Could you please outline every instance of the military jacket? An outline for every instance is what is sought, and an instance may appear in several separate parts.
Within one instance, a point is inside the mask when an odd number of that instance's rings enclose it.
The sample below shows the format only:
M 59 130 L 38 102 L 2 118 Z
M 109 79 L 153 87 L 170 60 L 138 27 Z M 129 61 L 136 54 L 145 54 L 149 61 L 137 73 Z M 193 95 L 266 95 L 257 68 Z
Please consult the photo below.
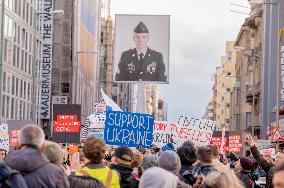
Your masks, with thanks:
M 129 50 L 122 53 L 119 64 L 118 63 L 119 73 L 116 74 L 116 81 L 155 81 L 166 82 L 167 77 L 165 75 L 165 65 L 163 61 L 163 57 L 162 54 L 154 50 L 148 48 L 144 57 L 141 61 L 139 61 L 138 54 L 135 48 Z

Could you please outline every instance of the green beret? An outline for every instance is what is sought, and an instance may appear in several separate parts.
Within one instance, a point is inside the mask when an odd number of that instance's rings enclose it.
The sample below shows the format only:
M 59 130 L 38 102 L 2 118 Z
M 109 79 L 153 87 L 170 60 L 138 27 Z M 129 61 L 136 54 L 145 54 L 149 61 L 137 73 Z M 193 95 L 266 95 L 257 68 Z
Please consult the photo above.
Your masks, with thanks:
M 135 33 L 149 33 L 148 29 L 145 24 L 141 21 L 139 23 L 134 30 Z

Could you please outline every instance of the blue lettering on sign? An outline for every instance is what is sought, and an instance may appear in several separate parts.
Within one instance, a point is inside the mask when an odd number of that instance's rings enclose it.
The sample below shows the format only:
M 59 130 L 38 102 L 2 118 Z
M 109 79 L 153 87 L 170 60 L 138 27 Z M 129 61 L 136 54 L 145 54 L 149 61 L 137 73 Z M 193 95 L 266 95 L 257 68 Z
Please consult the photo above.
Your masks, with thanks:
M 113 145 L 122 146 L 135 147 L 140 145 L 146 148 L 150 148 L 152 144 L 153 133 L 154 119 L 154 115 L 125 112 L 111 111 L 107 111 L 106 116 L 106 121 L 104 133 L 104 137 L 106 144 Z

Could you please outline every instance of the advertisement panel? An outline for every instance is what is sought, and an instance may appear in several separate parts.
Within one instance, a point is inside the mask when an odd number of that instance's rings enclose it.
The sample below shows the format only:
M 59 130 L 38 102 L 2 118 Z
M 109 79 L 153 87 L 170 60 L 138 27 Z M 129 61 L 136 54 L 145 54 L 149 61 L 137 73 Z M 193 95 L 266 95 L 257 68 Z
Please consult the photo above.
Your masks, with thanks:
M 53 16 L 52 12 L 53 10 L 53 1 L 51 0 L 43 0 L 43 17 L 42 22 L 43 20 L 42 29 L 42 52 L 41 75 L 41 106 L 40 111 L 42 120 L 43 119 L 50 119 L 50 113 L 51 91 L 51 84 L 52 62 L 52 43 L 53 21 Z
M 81 117 L 81 105 L 75 104 L 53 104 L 53 124 L 52 139 L 54 142 L 61 143 L 80 143 L 80 137 Z
M 113 73 L 115 82 L 142 82 L 169 83 L 169 50 L 170 28 L 170 15 L 122 15 L 120 14 L 115 16 L 115 38 L 114 61 L 114 66 Z

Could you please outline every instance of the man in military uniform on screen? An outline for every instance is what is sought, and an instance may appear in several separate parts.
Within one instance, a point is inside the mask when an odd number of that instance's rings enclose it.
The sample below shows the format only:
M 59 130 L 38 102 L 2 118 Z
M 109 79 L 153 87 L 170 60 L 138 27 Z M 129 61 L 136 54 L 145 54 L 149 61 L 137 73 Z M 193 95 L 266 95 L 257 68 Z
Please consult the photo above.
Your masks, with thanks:
M 151 81 L 166 82 L 167 77 L 165 75 L 165 65 L 163 61 L 163 57 L 161 53 L 151 49 L 147 45 L 149 38 L 149 33 L 148 29 L 144 23 L 140 22 L 134 30 L 134 34 L 133 39 L 135 43 L 136 48 L 125 51 L 122 54 L 118 66 L 119 71 L 117 72 L 115 80 L 118 81 Z

